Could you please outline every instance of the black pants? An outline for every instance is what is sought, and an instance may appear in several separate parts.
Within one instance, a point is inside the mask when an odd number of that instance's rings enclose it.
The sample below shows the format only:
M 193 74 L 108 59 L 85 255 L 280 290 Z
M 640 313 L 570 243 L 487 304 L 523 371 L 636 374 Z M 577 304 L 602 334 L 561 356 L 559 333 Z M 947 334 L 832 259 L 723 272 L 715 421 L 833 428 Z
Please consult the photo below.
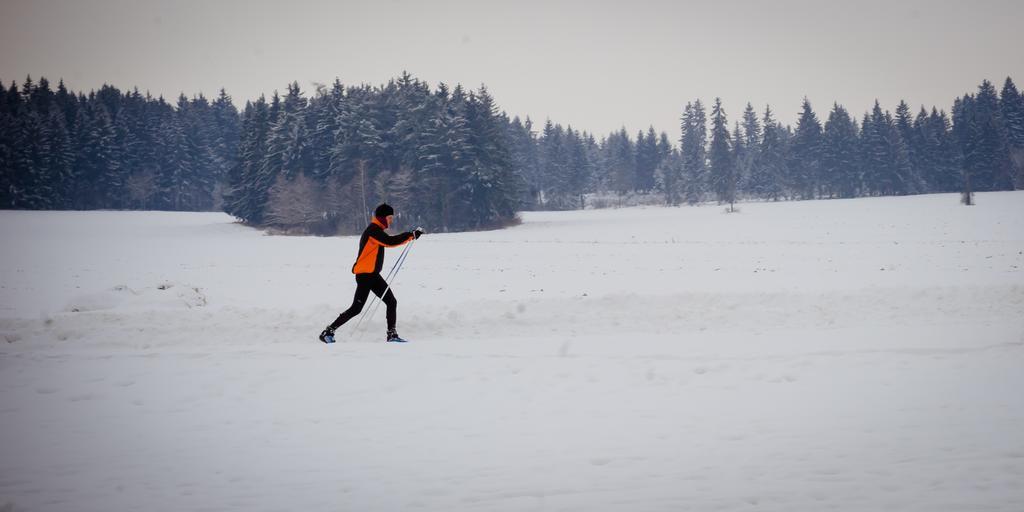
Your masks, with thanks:
M 355 275 L 357 286 L 352 305 L 338 316 L 336 320 L 330 325 L 331 331 L 336 329 L 361 312 L 371 291 L 383 301 L 387 308 L 386 314 L 388 330 L 394 330 L 396 325 L 397 311 L 397 301 L 384 278 L 378 273 Z

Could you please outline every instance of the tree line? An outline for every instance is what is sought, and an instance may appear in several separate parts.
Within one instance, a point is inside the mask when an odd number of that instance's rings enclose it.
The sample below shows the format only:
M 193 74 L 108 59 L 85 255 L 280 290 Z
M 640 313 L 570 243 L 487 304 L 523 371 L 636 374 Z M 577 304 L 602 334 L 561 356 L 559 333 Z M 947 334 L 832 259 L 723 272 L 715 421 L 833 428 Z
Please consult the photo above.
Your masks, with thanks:
M 655 196 L 672 205 L 713 200 L 729 204 L 748 199 L 786 200 L 954 192 L 1024 189 L 1024 100 L 1009 77 L 1000 91 L 984 80 L 976 92 L 954 99 L 951 114 L 933 107 L 915 112 L 902 100 L 892 114 L 877 104 L 859 120 L 835 102 L 823 122 L 805 98 L 795 128 L 778 122 L 770 106 L 758 112 L 750 103 L 732 125 L 718 98 L 709 108 L 699 99 L 688 103 L 682 112 L 680 137 L 675 141 L 651 128 L 632 136 L 624 128 L 601 137 L 547 120 L 542 127 L 500 111 L 485 86 L 473 91 L 441 84 L 434 88 L 406 73 L 380 86 L 331 84 L 306 94 L 295 82 L 282 94 L 247 102 L 240 113 L 224 90 L 214 99 L 180 96 L 174 104 L 135 90 L 126 93 L 108 85 L 86 94 L 68 91 L 61 80 L 54 91 L 45 77 L 0 89 L 0 207 L 24 209 L 107 209 L 222 210 L 252 225 L 306 233 L 331 234 L 359 231 L 378 201 L 399 204 L 399 223 L 446 231 L 494 228 L 514 223 L 516 210 L 585 208 L 605 205 L 600 197 Z
M 61 80 L 54 91 L 45 77 L 36 82 L 28 77 L 20 90 L 13 81 L 9 88 L 0 90 L 0 207 L 23 209 L 130 209 L 211 210 L 218 207 L 224 177 L 232 166 L 236 165 L 239 115 L 230 98 L 224 91 L 212 102 L 200 95 L 190 100 L 182 94 L 175 105 L 135 91 L 124 93 L 108 85 L 87 95 L 68 91 Z

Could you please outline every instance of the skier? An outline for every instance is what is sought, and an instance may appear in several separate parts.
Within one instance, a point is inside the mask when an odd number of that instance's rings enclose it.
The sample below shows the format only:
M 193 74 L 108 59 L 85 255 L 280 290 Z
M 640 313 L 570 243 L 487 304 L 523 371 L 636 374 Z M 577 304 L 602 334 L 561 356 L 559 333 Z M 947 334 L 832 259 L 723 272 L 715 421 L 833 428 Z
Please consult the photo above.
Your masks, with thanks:
M 374 218 L 361 235 L 357 259 L 352 269 L 357 285 L 352 305 L 338 316 L 336 320 L 323 330 L 318 338 L 325 343 L 335 343 L 334 334 L 336 329 L 360 313 L 371 291 L 381 299 L 387 307 L 387 331 L 386 342 L 407 342 L 396 333 L 397 301 L 388 284 L 380 274 L 384 258 L 384 247 L 397 247 L 420 237 L 424 232 L 419 229 L 393 236 L 389 235 L 384 231 L 393 223 L 394 209 L 384 202 L 375 209 Z

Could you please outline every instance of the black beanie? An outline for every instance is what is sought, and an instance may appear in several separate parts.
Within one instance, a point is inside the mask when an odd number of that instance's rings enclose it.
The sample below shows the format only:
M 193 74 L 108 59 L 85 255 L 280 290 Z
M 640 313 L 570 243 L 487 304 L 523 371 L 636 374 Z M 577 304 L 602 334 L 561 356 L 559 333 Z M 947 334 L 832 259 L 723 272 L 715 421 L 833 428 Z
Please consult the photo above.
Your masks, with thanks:
M 390 215 L 394 215 L 394 210 L 389 204 L 383 203 L 376 207 L 374 212 L 374 216 L 378 218 L 383 219 Z

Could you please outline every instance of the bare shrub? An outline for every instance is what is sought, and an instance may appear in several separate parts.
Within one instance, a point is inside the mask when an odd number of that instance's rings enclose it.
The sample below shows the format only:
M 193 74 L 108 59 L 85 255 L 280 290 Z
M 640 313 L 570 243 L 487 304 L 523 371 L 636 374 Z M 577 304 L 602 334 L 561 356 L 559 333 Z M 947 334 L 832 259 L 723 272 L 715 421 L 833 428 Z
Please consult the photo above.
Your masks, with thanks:
M 290 180 L 280 175 L 269 191 L 265 222 L 267 226 L 280 229 L 289 232 L 304 232 L 318 234 L 326 234 L 331 231 L 333 224 L 328 218 L 324 203 L 324 194 L 322 188 L 313 180 L 301 174 Z
M 125 182 L 125 187 L 128 192 L 129 198 L 132 202 L 134 207 L 141 209 L 147 209 L 150 201 L 156 191 L 156 173 L 151 169 L 147 169 L 140 172 L 130 175 Z

